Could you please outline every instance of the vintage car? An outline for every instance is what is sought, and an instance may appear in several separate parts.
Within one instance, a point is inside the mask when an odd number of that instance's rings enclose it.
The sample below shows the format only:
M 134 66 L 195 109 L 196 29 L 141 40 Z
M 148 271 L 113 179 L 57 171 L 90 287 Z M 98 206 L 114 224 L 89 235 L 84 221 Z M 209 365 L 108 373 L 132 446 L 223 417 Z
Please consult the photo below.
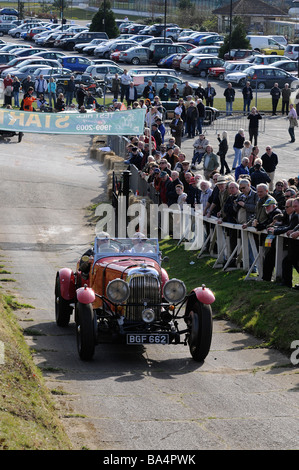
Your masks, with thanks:
M 24 132 L 18 132 L 3 130 L 0 129 L 0 137 L 6 138 L 15 137 L 13 136 L 18 136 L 18 142 L 20 143 L 22 140 L 24 134 L 22 133 Z
M 107 334 L 112 340 L 124 342 L 128 345 L 171 344 L 182 344 L 189 345 L 191 355 L 195 361 L 203 361 L 209 352 L 212 336 L 212 312 L 211 305 L 215 299 L 213 292 L 204 286 L 194 288 L 191 292 L 187 294 L 185 284 L 179 279 L 169 279 L 166 270 L 161 266 L 162 260 L 157 239 L 147 239 L 138 232 L 135 237 L 125 239 L 104 237 L 98 235 L 95 239 L 94 248 L 87 251 L 77 263 L 76 272 L 68 268 L 62 268 L 56 273 L 55 292 L 55 310 L 56 324 L 60 327 L 67 327 L 73 312 L 76 325 L 77 345 L 79 356 L 82 360 L 91 360 L 94 355 L 96 343 L 107 342 Z M 184 340 L 180 340 L 183 334 Z

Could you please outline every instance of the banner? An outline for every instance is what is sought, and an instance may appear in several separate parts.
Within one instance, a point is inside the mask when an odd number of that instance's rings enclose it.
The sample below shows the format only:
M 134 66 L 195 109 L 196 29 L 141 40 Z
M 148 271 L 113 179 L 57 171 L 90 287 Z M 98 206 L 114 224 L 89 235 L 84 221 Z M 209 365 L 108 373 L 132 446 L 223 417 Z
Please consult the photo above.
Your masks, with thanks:
M 63 134 L 106 135 L 136 135 L 143 134 L 145 113 L 145 109 L 139 109 L 99 113 L 93 110 L 86 113 L 81 113 L 72 111 L 56 113 L 33 112 L 5 109 L 0 109 L 0 129 L 10 131 L 29 133 Z

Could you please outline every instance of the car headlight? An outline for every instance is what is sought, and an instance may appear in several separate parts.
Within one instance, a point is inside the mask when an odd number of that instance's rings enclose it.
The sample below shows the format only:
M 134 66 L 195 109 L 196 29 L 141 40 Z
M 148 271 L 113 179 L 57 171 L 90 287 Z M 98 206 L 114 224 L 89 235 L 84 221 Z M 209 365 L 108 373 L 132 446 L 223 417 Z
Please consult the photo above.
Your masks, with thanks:
M 112 302 L 115 303 L 120 303 L 124 302 L 128 299 L 130 292 L 130 290 L 128 284 L 124 280 L 120 279 L 114 279 L 108 283 L 106 291 L 108 299 Z
M 166 282 L 163 289 L 163 294 L 166 300 L 170 303 L 178 303 L 182 301 L 185 297 L 186 293 L 186 288 L 184 283 L 180 280 L 176 279 L 173 279 Z
M 153 322 L 155 318 L 155 313 L 153 309 L 148 308 L 144 310 L 143 310 L 141 315 L 144 322 L 149 323 Z

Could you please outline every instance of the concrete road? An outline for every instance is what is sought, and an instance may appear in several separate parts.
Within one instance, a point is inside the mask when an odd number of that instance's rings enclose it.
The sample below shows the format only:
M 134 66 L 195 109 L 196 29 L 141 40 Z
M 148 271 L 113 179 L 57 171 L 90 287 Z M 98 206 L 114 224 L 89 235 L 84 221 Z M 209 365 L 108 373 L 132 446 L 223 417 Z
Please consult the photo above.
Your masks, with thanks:
M 273 349 L 253 348 L 261 342 L 250 335 L 229 331 L 233 325 L 224 321 L 215 321 L 211 351 L 204 364 L 195 363 L 191 358 L 187 347 L 182 345 L 133 347 L 105 344 L 98 345 L 94 360 L 88 364 L 78 359 L 73 319 L 68 329 L 57 328 L 54 319 L 54 282 L 57 269 L 66 266 L 74 268 L 78 258 L 89 245 L 94 236 L 94 229 L 84 209 L 91 204 L 105 198 L 106 173 L 100 164 L 88 158 L 89 138 L 25 134 L 22 144 L 17 144 L 15 138 L 8 143 L 0 141 L 1 189 L 0 207 L 1 213 L 0 246 L 2 262 L 16 282 L 5 284 L 19 299 L 33 305 L 34 310 L 26 309 L 17 313 L 21 326 L 35 332 L 27 337 L 29 345 L 35 348 L 35 361 L 42 369 L 49 389 L 61 390 L 67 394 L 56 395 L 58 411 L 75 448 L 135 450 L 266 449 L 298 449 L 298 371 L 290 367 L 290 359 Z

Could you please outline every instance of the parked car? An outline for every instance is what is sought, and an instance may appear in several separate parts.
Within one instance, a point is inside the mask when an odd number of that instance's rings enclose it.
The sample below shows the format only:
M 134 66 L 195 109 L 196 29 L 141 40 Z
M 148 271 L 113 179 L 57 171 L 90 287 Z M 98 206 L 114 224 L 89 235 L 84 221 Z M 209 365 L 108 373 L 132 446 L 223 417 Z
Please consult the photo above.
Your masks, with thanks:
M 167 68 L 172 67 L 172 63 L 174 58 L 178 56 L 177 55 L 176 53 L 172 54 L 171 54 L 161 59 L 158 63 L 158 67 Z
M 274 62 L 272 65 L 280 69 L 284 70 L 289 73 L 295 76 L 298 76 L 298 61 L 285 60 L 281 60 L 281 61 Z
M 166 73 L 157 73 L 153 72 L 153 73 L 142 74 L 138 74 L 138 81 L 140 81 L 141 76 L 143 79 L 143 83 L 136 85 L 137 93 L 138 97 L 142 96 L 143 91 L 149 80 L 151 80 L 155 89 L 157 94 L 159 94 L 160 89 L 164 87 L 164 83 L 168 83 L 168 87 L 170 90 L 175 82 L 180 92 L 181 96 L 186 83 L 186 81 L 174 75 L 170 75 Z M 198 87 L 198 84 L 193 82 L 189 82 L 190 86 L 195 89 Z M 134 82 L 134 76 L 137 76 L 137 75 L 130 73 L 130 74 Z
M 247 60 L 247 58 L 252 56 L 256 54 L 256 53 L 254 50 L 250 49 L 231 49 L 230 53 L 228 52 L 224 54 L 224 60 L 238 60 L 236 61 L 243 60 Z
M 23 50 L 23 48 L 19 50 L 15 50 L 15 52 L 14 52 L 17 57 L 25 57 L 33 55 L 38 55 L 38 54 L 43 52 L 47 52 L 47 50 L 46 49 L 36 48 L 29 49 L 25 48 Z
M 34 65 L 35 66 L 46 66 L 61 67 L 61 65 L 59 61 L 55 60 L 46 59 L 35 57 L 37 58 L 33 58 L 31 55 L 31 58 L 25 60 L 15 65 L 14 68 L 9 68 L 5 70 L 5 74 L 10 73 L 14 73 L 14 71 L 21 68 L 22 67 Z
M 174 111 L 177 106 L 177 101 L 161 101 L 161 102 L 163 109 L 164 116 L 162 117 L 165 119 L 172 119 L 174 116 Z M 211 123 L 215 121 L 220 115 L 220 113 L 218 109 L 213 107 L 207 106 L 205 106 L 206 111 L 206 115 L 204 121 L 204 125 L 211 125 Z
M 69 33 L 65 32 L 58 35 L 54 41 L 53 46 L 53 47 L 58 48 L 56 47 L 60 48 L 61 46 L 62 41 L 66 38 L 70 38 L 74 36 L 74 33 L 70 32 Z
M 176 70 L 180 70 L 180 66 L 181 62 L 185 56 L 189 53 L 188 52 L 186 53 L 180 54 L 176 54 L 172 61 L 172 68 Z
M 37 77 L 41 74 L 43 74 L 44 78 L 48 80 L 50 77 L 54 77 L 55 79 L 58 77 L 62 78 L 63 77 L 72 75 L 72 71 L 69 69 L 64 68 L 60 67 L 51 67 L 43 66 L 41 67 L 36 69 L 32 74 L 33 78 Z
M 139 44 L 144 41 L 148 39 L 153 39 L 154 37 L 154 36 L 143 34 L 141 34 L 137 33 L 139 34 L 128 35 L 130 36 L 126 39 L 129 39 L 133 41 L 135 41 Z
M 224 66 L 225 62 L 224 60 L 217 57 L 210 57 L 198 56 L 200 57 L 195 57 L 191 61 L 189 69 L 189 73 L 193 75 L 198 75 L 202 78 L 206 77 L 208 74 L 209 68 L 214 67 L 219 67 Z
M 1 48 L 1 53 L 6 52 L 14 53 L 14 51 L 21 48 L 20 45 L 21 44 L 14 44 L 10 43 Z M 31 49 L 32 47 L 33 46 L 29 45 L 22 44 L 23 48 Z
M 206 36 L 202 38 L 198 41 L 198 46 L 202 46 L 206 45 L 215 44 L 216 42 L 220 42 L 224 40 L 224 36 L 213 34 L 215 35 Z
M 285 49 L 284 53 L 284 57 L 287 58 L 294 60 L 298 60 L 299 50 L 299 44 L 288 44 Z
M 135 23 L 131 24 L 128 28 L 127 33 L 133 35 L 139 34 L 137 33 L 144 28 L 144 25 Z
M 196 53 L 202 55 L 206 54 L 206 55 L 218 57 L 220 48 L 220 46 L 214 45 L 209 45 L 205 46 L 198 46 L 191 50 L 190 52 Z
M 150 49 L 145 47 L 139 46 L 133 46 L 124 51 L 121 51 L 119 57 L 119 62 L 122 62 L 135 65 L 142 64 L 148 64 L 149 62 L 150 53 Z M 112 55 L 111 58 L 113 58 Z
M 46 50 L 47 51 L 42 51 L 36 54 L 33 54 L 33 57 L 39 56 L 38 57 L 47 59 L 56 60 L 60 59 L 60 58 L 65 56 L 65 54 L 61 52 L 50 51 Z
M 108 36 L 107 33 L 103 32 L 94 32 L 84 31 L 74 35 L 74 36 L 69 38 L 65 38 L 61 40 L 60 47 L 65 50 L 72 51 L 76 44 L 83 43 L 88 43 L 93 39 L 97 38 L 98 39 L 104 39 L 108 40 Z
M 156 37 L 148 39 L 147 39 L 139 44 L 140 45 L 144 47 L 148 47 L 148 48 L 152 49 L 154 44 L 163 43 L 167 43 L 172 44 L 173 42 L 170 38 L 166 38 L 164 41 L 164 38 L 160 37 Z
M 0 50 L 0 65 L 8 64 L 11 61 L 17 57 L 14 54 L 9 52 L 3 53 Z
M 93 55 L 93 53 L 96 47 L 101 44 L 107 41 L 106 39 L 94 38 L 91 42 L 87 43 L 80 43 L 75 45 L 73 50 L 79 53 L 82 53 L 90 55 Z
M 1 78 L 5 78 L 8 72 L 10 74 L 12 78 L 16 76 L 21 81 L 25 79 L 28 75 L 33 76 L 35 72 L 37 69 L 42 70 L 43 68 L 48 69 L 46 65 L 44 66 L 43 66 L 39 64 L 33 64 L 29 65 L 13 69 L 5 70 L 1 72 Z
M 164 23 L 159 23 L 151 25 L 148 31 L 149 34 L 154 36 L 157 37 L 164 37 L 164 29 L 170 27 L 178 27 L 178 25 L 173 23 L 169 23 L 165 25 Z
M 284 87 L 285 83 L 288 83 L 291 89 L 296 89 L 299 83 L 299 79 L 293 75 L 281 69 L 279 69 L 273 66 L 254 65 L 246 69 L 246 80 L 251 81 L 251 85 L 254 89 L 255 86 L 261 90 L 274 87 L 274 83 L 278 83 L 278 87 Z
M 114 77 L 116 73 L 120 76 L 124 71 L 125 70 L 117 65 L 103 64 L 105 65 L 92 65 L 87 68 L 85 72 L 82 76 L 89 75 L 90 77 L 104 79 L 108 87 L 111 86 L 111 82 Z
M 90 60 L 86 58 L 78 56 L 64 56 L 60 58 L 59 57 L 59 61 L 63 67 L 67 68 L 73 71 L 74 72 L 84 72 L 87 68 L 88 67 L 94 63 Z
M 32 28 L 29 31 L 28 29 L 26 36 L 22 38 L 24 39 L 31 41 L 32 41 L 35 35 L 40 33 L 43 32 L 50 31 L 50 28 L 48 27 L 41 26 L 39 27 L 40 26 Z M 21 37 L 22 37 L 22 33 L 23 34 L 22 32 Z
M 37 25 L 33 23 L 26 23 L 18 26 L 9 30 L 9 35 L 12 37 L 16 38 L 20 38 L 21 34 L 23 31 L 27 31 Z
M 270 65 L 274 63 L 275 62 L 282 60 L 281 56 L 275 55 L 259 55 L 259 54 L 255 56 L 252 62 L 252 64 L 257 65 Z
M 203 37 L 208 36 L 213 34 L 214 33 L 205 32 L 201 32 L 195 31 L 197 32 L 194 32 L 190 35 L 184 38 L 185 37 L 180 37 L 179 40 L 179 42 L 185 42 L 183 41 L 189 42 L 197 46 L 199 45 L 199 42 Z M 214 34 L 216 34 L 215 32 Z
M 287 46 L 288 43 L 286 37 L 282 35 L 271 35 L 272 40 L 273 39 L 280 44 L 284 46 Z
M 183 53 L 187 52 L 186 48 L 184 46 L 177 44 L 172 44 L 163 43 L 159 44 L 154 44 L 152 49 L 151 50 L 149 60 L 150 63 L 155 63 L 157 64 L 161 58 L 165 57 L 167 55 L 174 53 Z
M 188 51 L 190 52 L 186 54 L 181 61 L 180 66 L 180 70 L 187 72 L 189 71 L 190 64 L 194 57 L 200 57 L 198 56 L 200 55 L 195 52 L 191 51 Z M 212 57 L 211 55 L 210 57 Z
M 253 49 L 260 52 L 263 50 L 261 49 L 270 48 L 275 49 L 278 54 L 280 54 L 279 50 L 280 51 L 282 51 L 281 46 L 281 45 L 270 36 L 262 35 L 247 35 L 246 37 L 249 41 L 252 48 Z
M 285 47 L 286 46 L 280 45 L 278 46 L 270 46 L 266 48 L 262 48 L 261 51 L 262 54 L 271 55 L 277 55 L 282 56 L 284 55 Z
M 135 41 L 127 40 L 110 40 L 97 46 L 94 51 L 94 56 L 98 58 L 110 58 L 111 51 L 116 45 L 121 43 L 123 44 L 127 44 L 129 49 L 130 46 L 136 46 L 139 44 Z
M 197 287 L 188 293 L 183 282 L 177 279 L 169 279 L 166 270 L 162 268 L 162 263 L 158 240 L 135 238 L 104 240 L 96 236 L 93 251 L 83 255 L 78 261 L 74 271 L 69 268 L 62 268 L 56 273 L 55 284 L 55 320 L 58 327 L 68 327 L 71 315 L 74 314 L 78 354 L 82 360 L 92 360 L 96 345 L 108 337 L 112 341 L 141 346 L 155 345 L 182 344 L 188 345 L 193 360 L 202 362 L 209 353 L 212 336 L 213 323 L 211 304 L 215 301 L 214 293 L 204 286 Z M 185 341 L 180 341 L 182 335 Z M 180 308 L 184 305 L 184 311 Z
M 6 34 L 8 34 L 9 31 L 15 27 L 15 25 L 11 23 L 1 23 L 0 26 L 0 35 L 1 37 Z
M 171 69 L 158 68 L 155 66 L 149 66 L 147 67 L 140 67 L 132 68 L 128 71 L 128 75 L 140 75 L 138 74 L 144 75 L 148 73 L 153 74 L 161 74 L 166 75 L 164 74 L 178 76 L 178 74 L 175 70 Z
M 234 61 L 232 62 L 226 62 L 225 64 L 225 68 L 224 79 L 227 74 L 228 74 L 240 71 L 242 72 L 252 65 L 250 62 L 241 61 L 241 62 Z
M 163 29 L 163 37 L 169 38 L 173 40 L 173 41 L 177 41 L 182 30 L 182 28 L 175 26 L 171 26 L 173 27 L 167 27 L 165 30 L 165 35 Z

